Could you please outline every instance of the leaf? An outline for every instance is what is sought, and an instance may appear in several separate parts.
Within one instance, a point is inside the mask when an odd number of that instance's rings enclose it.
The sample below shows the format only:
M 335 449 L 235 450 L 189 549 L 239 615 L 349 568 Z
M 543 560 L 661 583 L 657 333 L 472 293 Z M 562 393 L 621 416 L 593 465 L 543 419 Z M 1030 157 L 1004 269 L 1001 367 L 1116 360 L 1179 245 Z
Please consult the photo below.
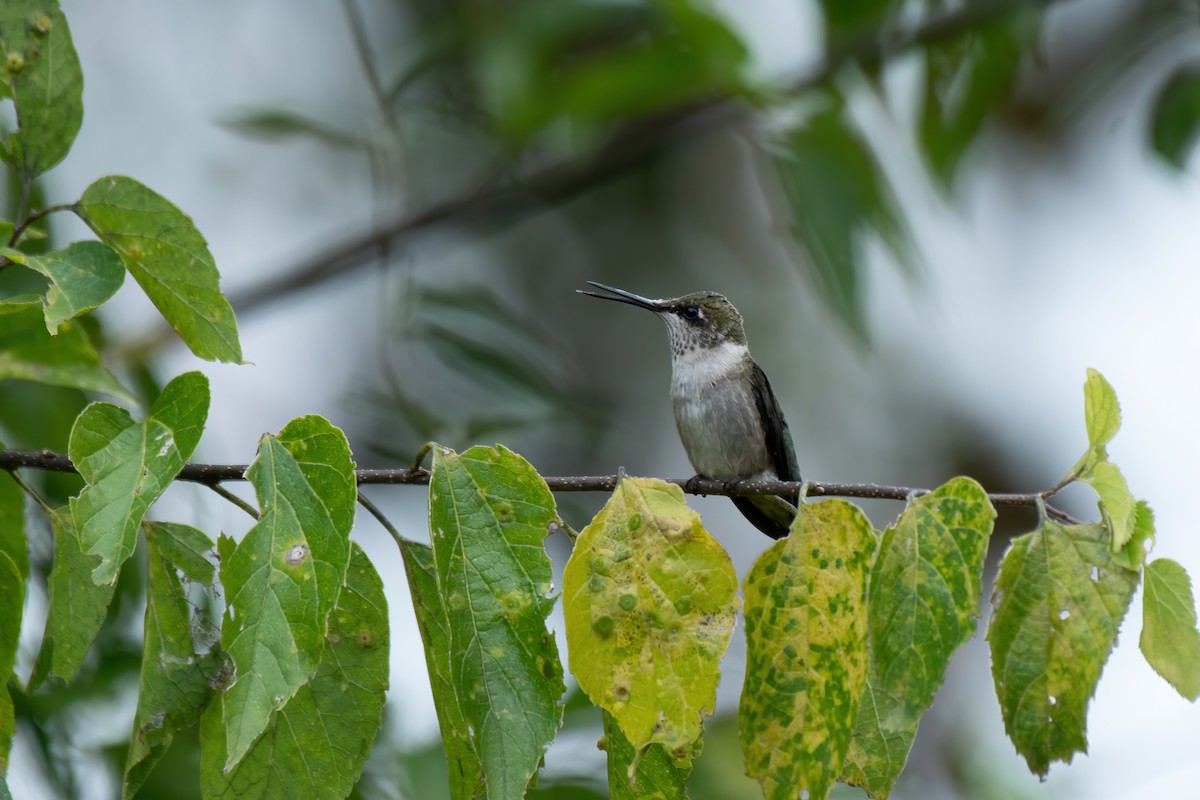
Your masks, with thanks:
M 163 542 L 184 540 L 190 542 L 205 541 L 210 551 L 214 545 L 203 532 L 184 525 L 151 522 L 146 524 L 148 581 L 144 629 L 145 633 L 137 711 L 134 722 L 132 740 L 126 763 L 123 796 L 131 799 L 171 744 L 175 733 L 198 722 L 202 711 L 213 695 L 212 681 L 221 666 L 222 657 L 212 647 L 217 641 L 216 631 L 205 616 L 207 610 L 193 607 L 169 555 L 172 546 L 162 547 Z
M 837 104 L 811 117 L 804 126 L 792 132 L 785 142 L 786 152 L 774 160 L 792 212 L 794 234 L 805 249 L 816 284 L 827 305 L 858 333 L 863 331 L 861 235 L 873 229 L 902 263 L 910 261 L 908 238 L 887 180 L 869 149 L 847 125 Z
M 1129 489 L 1126 480 L 1117 466 L 1107 461 L 1102 461 L 1094 466 L 1091 478 L 1084 481 L 1093 487 L 1099 496 L 1099 506 L 1104 522 L 1110 533 L 1110 548 L 1115 552 L 1119 551 L 1129 542 L 1133 535 L 1137 518 L 1136 502 Z
M 381 725 L 389 671 L 389 633 L 386 601 L 381 578 L 359 546 L 351 542 L 349 566 L 345 574 L 345 586 L 330 617 L 325 649 L 313 677 L 277 712 L 275 720 L 232 770 L 227 771 L 226 728 L 222 724 L 222 714 L 228 715 L 228 696 L 218 696 L 201 720 L 201 783 L 205 798 L 278 798 L 282 800 L 325 797 L 340 798 L 348 796 L 358 779 Z
M 1037 529 L 1016 539 L 1004 557 L 996 583 L 993 615 L 988 629 L 994 681 L 1008 735 L 1033 772 L 1044 777 L 1052 760 L 1070 762 L 1075 752 L 1086 750 L 1086 710 L 1137 584 L 1138 574 L 1115 563 L 1104 527 L 1094 524 L 1064 526 L 1044 518 Z
M 961 476 L 912 501 L 894 525 L 885 530 L 871 574 L 868 624 L 871 655 L 867 691 L 859 707 L 850 748 L 842 773 L 846 782 L 863 787 L 873 798 L 886 798 L 903 767 L 921 719 L 943 681 L 952 653 L 975 633 L 980 604 L 981 576 L 995 514 L 986 493 L 974 480 Z
M 88 484 L 79 496 L 71 499 L 71 509 L 85 553 L 102 557 L 92 576 L 96 584 L 115 583 L 122 564 L 133 553 L 141 520 L 191 456 L 199 440 L 207 416 L 209 401 L 208 379 L 198 371 L 177 376 L 163 390 L 144 422 L 134 422 L 125 410 L 107 403 L 93 403 L 80 414 L 72 429 L 68 450 L 71 459 Z
M 738 717 L 747 775 L 759 780 L 767 799 L 801 797 L 824 800 L 834 783 L 844 760 L 867 672 L 867 580 L 876 543 L 873 527 L 858 507 L 840 499 L 801 504 L 789 536 L 774 544 L 756 561 L 744 581 L 747 664 Z
M 124 278 L 124 268 L 120 259 L 110 247 L 98 242 L 83 241 L 74 243 L 65 248 L 41 255 L 29 256 L 24 264 L 51 279 L 52 284 L 45 297 L 45 319 L 48 332 L 55 335 L 63 322 L 92 310 L 104 303 L 120 288 Z
M 448 622 L 449 676 L 483 773 L 488 797 L 499 800 L 522 797 L 563 717 L 559 701 L 565 690 L 556 642 L 544 623 L 553 606 L 551 564 L 542 544 L 550 523 L 558 520 L 552 495 L 541 478 L 525 460 L 505 448 L 474 447 L 461 454 L 435 446 L 430 486 L 431 543 L 441 602 Z
M 727 647 L 738 609 L 736 575 L 728 555 L 703 527 L 697 514 L 686 506 L 680 487 L 652 478 L 622 478 L 612 496 L 578 537 L 564 572 L 566 634 L 573 672 L 583 692 L 596 704 L 612 715 L 636 752 L 659 743 L 677 763 L 686 763 L 701 733 L 702 719 L 714 711 L 720 659 Z
M 6 774 L 9 754 L 15 729 L 15 717 L 13 704 L 7 685 L 14 668 L 19 643 L 22 614 L 25 596 L 25 579 L 14 559 L 5 552 L 0 551 L 0 598 L 4 598 L 4 613 L 0 615 L 0 676 L 4 680 L 0 687 L 0 775 Z
M 87 187 L 76 208 L 86 223 L 108 244 L 118 252 L 128 269 L 166 320 L 195 355 L 202 359 L 238 363 L 242 357 L 233 310 L 220 290 L 218 270 L 204 239 L 190 218 L 168 200 L 131 178 L 113 175 L 101 178 Z
M 363 139 L 351 133 L 343 131 L 319 121 L 287 110 L 266 110 L 242 112 L 222 123 L 227 127 L 245 135 L 271 141 L 278 141 L 290 137 L 309 137 L 330 146 L 343 149 L 360 150 L 367 146 Z
M 1114 389 L 1104 376 L 1095 369 L 1088 368 L 1084 389 L 1085 399 L 1085 420 L 1091 451 L 1096 454 L 1096 460 L 1107 458 L 1105 448 L 1119 430 L 1121 422 L 1121 410 Z
M 1114 559 L 1123 566 L 1136 570 L 1142 567 L 1146 559 L 1146 544 L 1148 540 L 1153 540 L 1155 533 L 1154 513 L 1146 501 L 1138 500 L 1135 504 L 1133 533 L 1122 549 L 1114 554 Z
M 1197 630 L 1197 617 L 1190 577 L 1181 565 L 1171 559 L 1157 559 L 1145 565 L 1144 614 L 1143 628 L 1140 639 L 1140 647 L 1148 663 L 1184 697 L 1193 703 L 1200 697 L 1200 634 Z
M 50 519 L 54 531 L 55 555 L 49 579 L 49 608 L 42 648 L 34 675 L 42 675 L 48 670 L 50 675 L 69 681 L 74 677 L 104 621 L 115 590 L 115 584 L 96 585 L 91 578 L 99 560 L 83 552 L 70 508 L 64 507 L 51 514 Z M 39 682 L 31 678 L 31 685 Z
M 842 0 L 821 0 L 820 5 L 824 15 L 827 40 L 836 43 L 843 42 L 855 36 L 862 36 L 867 31 L 882 24 L 897 9 L 891 0 L 856 0 L 849 2 Z
M 0 42 L 5 62 L 0 74 L 5 94 L 13 99 L 17 114 L 17 129 L 0 148 L 4 162 L 18 171 L 23 182 L 28 183 L 63 159 L 71 147 L 82 121 L 82 72 L 66 19 L 54 0 L 6 0 L 0 7 Z
M 222 553 L 219 573 L 228 603 L 222 627 L 222 646 L 234 661 L 235 680 L 222 697 L 226 759 L 222 768 L 232 770 L 268 726 L 272 712 L 283 707 L 312 676 L 324 650 L 327 620 L 338 599 L 350 558 L 349 530 L 353 520 L 355 497 L 354 465 L 343 433 L 318 416 L 294 419 L 277 437 L 266 435 L 260 441 L 258 456 L 246 473 L 255 488 L 262 513 L 258 522 L 227 556 Z
M 494 19 L 495 23 L 477 43 L 476 69 L 480 89 L 503 134 L 516 139 L 526 139 L 557 120 L 569 121 L 573 130 L 585 133 L 602 125 L 664 112 L 705 97 L 734 95 L 742 89 L 741 71 L 749 51 L 722 18 L 698 4 L 679 0 L 628 7 L 605 7 L 587 3 L 530 4 Z
M 690 764 L 679 765 L 661 744 L 650 744 L 640 752 L 636 750 L 622 732 L 620 726 L 611 714 L 602 711 L 604 736 L 601 747 L 608 753 L 608 779 L 610 800 L 640 800 L 645 797 L 657 800 L 687 800 L 686 784 L 690 771 Z
M 1186 168 L 1200 130 L 1200 65 L 1192 63 L 1178 68 L 1164 85 L 1154 101 L 1151 122 L 1150 138 L 1154 151 L 1176 169 L 1182 171 Z
M 156 538 L 155 543 L 163 560 L 179 571 L 185 578 L 205 586 L 213 584 L 216 576 L 215 557 L 215 544 L 204 532 L 187 525 L 165 522 L 154 522 L 153 524 Z
M 24 493 L 11 475 L 0 475 L 0 552 L 8 556 L 13 562 L 22 578 L 29 575 L 28 543 L 25 528 L 25 510 Z M 5 448 L 5 443 L 0 441 L 0 449 Z
M 0 301 L 0 380 L 15 379 L 101 392 L 131 403 L 136 401 L 103 366 L 99 355 L 76 323 L 67 323 L 59 327 L 58 336 L 51 336 L 46 329 L 41 299 L 31 295 Z
M 417 622 L 424 646 L 426 662 L 448 767 L 450 795 L 453 800 L 468 800 L 484 793 L 483 767 L 475 750 L 471 728 L 454 687 L 451 671 L 450 622 L 441 598 L 432 549 L 423 544 L 402 539 L 401 549 Z
M 1015 14 L 992 24 L 974 26 L 969 35 L 925 48 L 925 93 L 919 132 L 919 141 L 937 176 L 947 185 L 952 181 L 963 156 L 977 137 L 987 120 L 1000 109 L 1012 92 L 1022 61 L 1023 50 L 1036 43 L 1039 27 L 1036 16 Z

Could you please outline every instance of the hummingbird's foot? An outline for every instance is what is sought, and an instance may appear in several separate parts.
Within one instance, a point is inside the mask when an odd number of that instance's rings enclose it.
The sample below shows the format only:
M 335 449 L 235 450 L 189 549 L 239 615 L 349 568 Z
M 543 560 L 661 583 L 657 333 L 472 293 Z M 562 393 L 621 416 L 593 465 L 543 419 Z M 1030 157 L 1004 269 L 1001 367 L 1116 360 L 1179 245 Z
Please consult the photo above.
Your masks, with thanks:
M 724 492 L 731 493 L 744 482 L 743 478 L 738 477 L 725 480 L 723 484 Z
M 697 473 L 687 480 L 684 485 L 685 492 L 692 494 L 699 494 L 698 486 L 699 482 L 707 479 L 706 476 Z

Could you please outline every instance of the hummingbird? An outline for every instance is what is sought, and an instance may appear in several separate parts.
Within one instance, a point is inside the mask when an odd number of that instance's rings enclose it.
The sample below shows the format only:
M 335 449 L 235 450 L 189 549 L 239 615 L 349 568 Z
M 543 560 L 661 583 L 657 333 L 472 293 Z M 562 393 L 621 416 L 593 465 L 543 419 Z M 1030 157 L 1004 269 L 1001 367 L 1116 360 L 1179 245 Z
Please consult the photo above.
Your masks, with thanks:
M 741 480 L 766 479 L 797 481 L 801 479 L 787 423 L 766 375 L 750 355 L 741 314 L 727 298 L 715 292 L 700 291 L 673 298 L 651 299 L 594 281 L 587 284 L 608 294 L 577 290 L 590 297 L 627 303 L 653 312 L 666 323 L 672 355 L 671 395 L 677 431 L 697 478 L 721 479 L 732 485 Z M 758 530 L 775 539 L 786 536 L 796 509 L 776 496 L 742 497 L 731 498 L 738 509 Z M 799 497 L 788 497 L 794 506 Z

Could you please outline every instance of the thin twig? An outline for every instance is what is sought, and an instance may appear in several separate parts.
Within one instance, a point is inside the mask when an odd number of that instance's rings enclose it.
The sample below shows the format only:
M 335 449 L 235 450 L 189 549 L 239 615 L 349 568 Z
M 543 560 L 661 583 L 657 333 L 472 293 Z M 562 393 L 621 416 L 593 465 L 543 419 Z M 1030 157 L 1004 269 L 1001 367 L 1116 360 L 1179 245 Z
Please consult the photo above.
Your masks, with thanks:
M 404 547 L 405 542 L 404 538 L 381 511 L 360 491 L 357 495 L 358 502 L 377 520 L 392 537 L 398 546 Z
M 24 232 L 30 225 L 52 213 L 63 211 L 71 211 L 75 209 L 75 204 L 61 204 L 51 205 L 41 209 L 32 212 L 25 219 L 15 226 L 8 243 L 10 247 L 15 246 Z
M 48 502 L 28 483 L 14 470 L 10 469 L 8 473 L 21 489 L 37 503 L 47 515 L 53 515 L 55 512 Z
M 260 519 L 260 515 L 257 509 L 256 509 L 244 500 L 217 483 L 207 483 L 206 486 L 214 492 L 244 511 L 256 520 Z
M 553 202 L 562 202 L 644 165 L 670 146 L 715 132 L 745 118 L 745 107 L 729 98 L 717 98 L 652 119 L 626 126 L 598 152 L 584 159 L 557 162 L 500 187 L 488 180 L 432 207 L 401 218 L 329 249 L 289 269 L 271 271 L 274 276 L 229 297 L 239 315 L 276 301 L 289 295 L 347 275 L 372 262 L 388 244 L 442 226 L 467 226 L 483 221 L 492 224 L 510 217 L 516 220 Z M 849 62 L 879 64 L 916 47 L 946 41 L 1025 8 L 1050 6 L 1062 0 L 982 0 L 927 19 L 917 26 L 890 32 L 875 29 L 831 49 L 823 64 L 788 87 L 781 97 L 796 97 L 830 80 Z
M 664 479 L 690 494 L 738 497 L 756 495 L 793 496 L 805 487 L 807 497 L 845 497 L 902 501 L 930 491 L 922 488 L 860 483 L 848 483 L 759 480 L 732 483 L 721 480 L 689 478 Z M 38 451 L 0 450 L 0 469 L 11 471 L 23 467 L 62 472 L 77 472 L 67 455 L 48 450 Z M 176 476 L 180 480 L 214 486 L 224 482 L 245 480 L 246 464 L 225 465 L 189 463 Z M 430 471 L 422 467 L 393 469 L 359 469 L 355 470 L 357 485 L 391 484 L 429 485 Z M 612 491 L 618 483 L 619 474 L 595 476 L 549 476 L 542 478 L 551 490 L 557 492 Z M 989 500 L 996 506 L 1033 508 L 1061 489 L 1060 485 L 1041 492 L 1017 493 L 988 493 Z M 1074 524 L 1080 522 L 1057 509 L 1046 506 L 1052 516 Z

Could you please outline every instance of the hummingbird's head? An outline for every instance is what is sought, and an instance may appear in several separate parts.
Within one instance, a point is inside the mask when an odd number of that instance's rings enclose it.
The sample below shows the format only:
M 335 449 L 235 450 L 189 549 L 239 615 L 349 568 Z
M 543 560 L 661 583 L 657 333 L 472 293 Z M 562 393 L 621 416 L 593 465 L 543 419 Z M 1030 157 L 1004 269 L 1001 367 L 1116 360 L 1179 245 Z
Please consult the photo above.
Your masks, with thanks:
M 695 292 L 678 297 L 654 300 L 589 280 L 590 285 L 610 294 L 600 294 L 579 290 L 583 294 L 601 299 L 623 302 L 655 312 L 667 325 L 673 355 L 679 357 L 690 351 L 712 348 L 726 343 L 746 345 L 742 316 L 734 305 L 721 294 L 705 291 Z

